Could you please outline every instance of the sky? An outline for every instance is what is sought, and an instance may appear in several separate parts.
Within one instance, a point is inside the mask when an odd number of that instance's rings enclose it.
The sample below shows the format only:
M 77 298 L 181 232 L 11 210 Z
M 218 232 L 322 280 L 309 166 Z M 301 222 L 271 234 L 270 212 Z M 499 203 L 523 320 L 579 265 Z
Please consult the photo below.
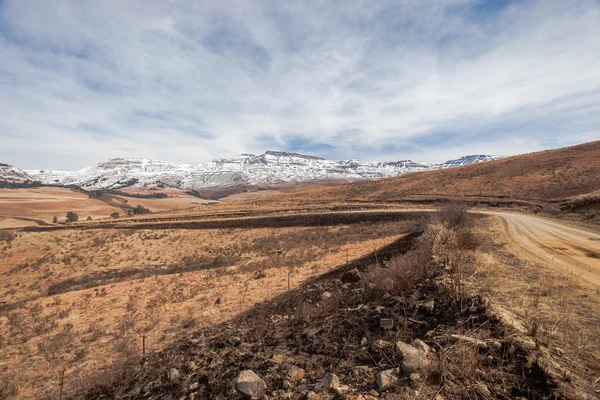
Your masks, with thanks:
M 113 157 L 131 157 L 195 163 L 247 153 L 260 154 L 267 150 L 291 151 L 334 159 L 389 160 L 411 159 L 420 162 L 439 162 L 469 154 L 513 155 L 600 139 L 600 0 L 483 1 L 477 0 L 303 0 L 226 0 L 210 1 L 168 0 L 71 0 L 0 0 L 0 161 L 26 169 L 76 170 Z

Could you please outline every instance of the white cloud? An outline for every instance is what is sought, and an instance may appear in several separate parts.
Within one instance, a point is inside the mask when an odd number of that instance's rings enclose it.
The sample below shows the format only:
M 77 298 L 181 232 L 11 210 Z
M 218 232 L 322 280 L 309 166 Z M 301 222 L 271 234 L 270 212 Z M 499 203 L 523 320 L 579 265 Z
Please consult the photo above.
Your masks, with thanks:
M 469 153 L 512 154 L 571 144 L 600 138 L 600 9 L 598 1 L 514 1 L 503 9 L 484 1 L 345 1 L 283 2 L 221 1 L 217 2 L 153 1 L 98 2 L 11 0 L 0 2 L 0 159 L 25 168 L 79 168 L 112 156 L 135 156 L 195 163 L 245 152 L 261 152 L 271 146 L 340 158 L 387 159 L 413 158 L 418 161 L 440 161 Z

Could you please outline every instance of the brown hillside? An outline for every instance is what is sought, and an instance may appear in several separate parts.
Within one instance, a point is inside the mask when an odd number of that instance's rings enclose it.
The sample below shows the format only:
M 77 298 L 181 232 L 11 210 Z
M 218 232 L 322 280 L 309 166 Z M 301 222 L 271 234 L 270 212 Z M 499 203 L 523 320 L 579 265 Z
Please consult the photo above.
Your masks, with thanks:
M 501 198 L 542 201 L 556 200 L 591 193 L 600 189 L 600 140 L 576 146 L 515 156 L 498 160 L 450 169 L 409 174 L 395 178 L 323 188 L 283 195 L 279 198 L 293 200 L 353 200 L 396 201 L 421 198 L 425 199 L 453 197 Z

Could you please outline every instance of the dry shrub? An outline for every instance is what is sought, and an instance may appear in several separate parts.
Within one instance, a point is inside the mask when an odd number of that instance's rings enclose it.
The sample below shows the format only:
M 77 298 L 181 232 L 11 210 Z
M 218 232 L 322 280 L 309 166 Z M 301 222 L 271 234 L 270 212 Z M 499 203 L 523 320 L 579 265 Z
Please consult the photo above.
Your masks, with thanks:
M 464 342 L 459 342 L 457 348 L 456 356 L 457 358 L 457 365 L 459 369 L 460 373 L 464 379 L 469 379 L 475 376 L 476 371 L 479 365 L 479 351 L 477 345 Z
M 16 236 L 13 232 L 4 230 L 0 230 L 0 243 L 6 242 L 4 243 L 9 243 L 15 239 L 17 237 Z
M 18 395 L 20 389 L 15 376 L 7 374 L 0 375 L 0 399 L 7 399 L 12 398 Z
M 470 208 L 467 204 L 456 202 L 452 202 L 443 206 L 434 216 L 432 222 L 437 222 L 442 223 L 451 229 L 459 228 L 465 226 L 470 221 L 470 216 L 468 212 Z

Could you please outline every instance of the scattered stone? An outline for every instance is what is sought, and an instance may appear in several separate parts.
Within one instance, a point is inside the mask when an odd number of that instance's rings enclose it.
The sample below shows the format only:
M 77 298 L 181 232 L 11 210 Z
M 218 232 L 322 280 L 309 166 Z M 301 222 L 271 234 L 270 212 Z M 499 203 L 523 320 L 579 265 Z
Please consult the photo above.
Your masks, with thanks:
M 355 268 L 346 272 L 342 275 L 341 280 L 344 283 L 355 283 L 360 281 L 362 277 L 360 271 L 359 273 L 358 269 Z
M 475 394 L 476 394 L 481 398 L 491 398 L 492 396 L 491 392 L 489 390 L 485 384 L 481 383 L 475 385 L 474 389 L 473 389 Z
M 179 371 L 175 368 L 170 368 L 167 373 L 168 378 L 170 382 L 175 383 L 179 382 L 181 378 L 181 375 Z
M 433 300 L 429 300 L 421 305 L 421 310 L 429 314 L 433 313 L 434 309 L 435 303 Z
M 416 349 L 425 353 L 429 353 L 430 351 L 430 347 L 422 341 L 419 339 L 415 339 L 411 344 L 412 347 Z
M 196 382 L 192 383 L 189 387 L 189 391 L 194 391 L 198 389 L 200 385 L 198 382 Z
M 194 361 L 190 361 L 189 363 L 188 361 L 187 367 L 190 371 L 194 371 L 198 369 L 198 367 L 195 363 Z
M 509 354 L 512 355 L 516 352 L 516 347 L 513 345 L 511 345 L 508 350 Z
M 491 350 L 495 351 L 499 351 L 502 347 L 502 344 L 498 341 L 490 341 L 492 342 L 488 342 L 488 346 Z
M 379 393 L 373 389 L 372 389 L 367 392 L 367 394 L 368 394 L 374 397 L 379 397 Z
M 390 348 L 392 347 L 392 343 L 390 342 L 379 339 L 374 342 L 373 342 L 371 346 L 371 350 L 375 352 Z
M 242 394 L 253 399 L 259 399 L 265 394 L 266 388 L 266 383 L 255 373 L 251 370 L 245 370 L 240 372 L 234 383 L 236 390 Z
M 232 337 L 231 336 L 230 341 L 232 344 L 232 345 L 237 347 L 238 346 L 242 343 L 242 339 L 238 337 Z
M 419 382 L 421 379 L 421 377 L 419 373 L 413 372 L 415 373 L 411 373 L 409 377 L 410 381 L 414 383 Z
M 363 346 L 367 344 L 368 343 L 368 339 L 365 337 L 364 336 L 361 340 L 360 345 Z
M 370 373 L 371 369 L 367 366 L 357 366 L 352 369 L 351 374 L 355 378 L 361 376 L 359 375 L 364 375 Z
M 340 386 L 340 382 L 339 379 L 336 374 L 331 373 L 327 373 L 323 378 L 315 387 L 316 391 L 323 390 L 329 390 L 329 389 L 333 390 Z
M 430 350 L 429 346 L 420 340 L 418 338 L 409 345 L 400 341 L 396 342 L 395 350 L 397 355 L 402 359 L 401 369 L 406 375 L 410 376 L 410 374 L 418 371 L 422 368 L 428 366 L 430 362 L 427 357 Z
M 226 300 L 223 296 L 217 298 L 214 304 L 217 305 L 218 305 L 222 304 L 226 302 Z
M 293 398 L 293 393 L 289 392 L 285 392 L 287 393 L 280 394 L 278 398 L 278 400 L 292 400 Z
M 340 396 L 344 396 L 350 389 L 351 388 L 347 385 L 340 385 L 339 387 L 335 388 L 334 389 L 335 393 L 339 395 Z
M 292 366 L 287 372 L 286 376 L 286 380 L 287 380 L 292 383 L 296 383 L 300 381 L 304 378 L 305 374 L 305 370 L 296 366 Z
M 385 370 L 378 373 L 376 377 L 376 381 L 377 385 L 380 390 L 386 390 L 392 387 L 398 382 L 399 378 L 398 374 L 397 369 L 388 369 L 390 370 Z
M 323 292 L 321 297 L 324 299 L 328 299 L 332 297 L 332 294 L 330 292 L 324 291 L 326 292 Z
M 391 330 L 394 326 L 394 321 L 393 319 L 385 318 L 381 318 L 380 321 L 380 328 L 387 330 Z
M 466 336 L 454 334 L 450 336 L 457 341 L 463 341 L 476 345 L 481 348 L 486 349 L 488 348 L 487 343 L 481 340 Z
M 411 353 L 404 357 L 401 367 L 403 372 L 407 375 L 409 375 L 414 372 L 416 372 L 423 368 L 428 366 L 430 362 L 429 361 L 426 354 L 422 352 L 418 351 L 415 353 Z
M 380 306 L 375 307 L 374 311 L 375 310 L 378 314 L 379 313 L 385 309 L 385 307 L 380 305 Z

